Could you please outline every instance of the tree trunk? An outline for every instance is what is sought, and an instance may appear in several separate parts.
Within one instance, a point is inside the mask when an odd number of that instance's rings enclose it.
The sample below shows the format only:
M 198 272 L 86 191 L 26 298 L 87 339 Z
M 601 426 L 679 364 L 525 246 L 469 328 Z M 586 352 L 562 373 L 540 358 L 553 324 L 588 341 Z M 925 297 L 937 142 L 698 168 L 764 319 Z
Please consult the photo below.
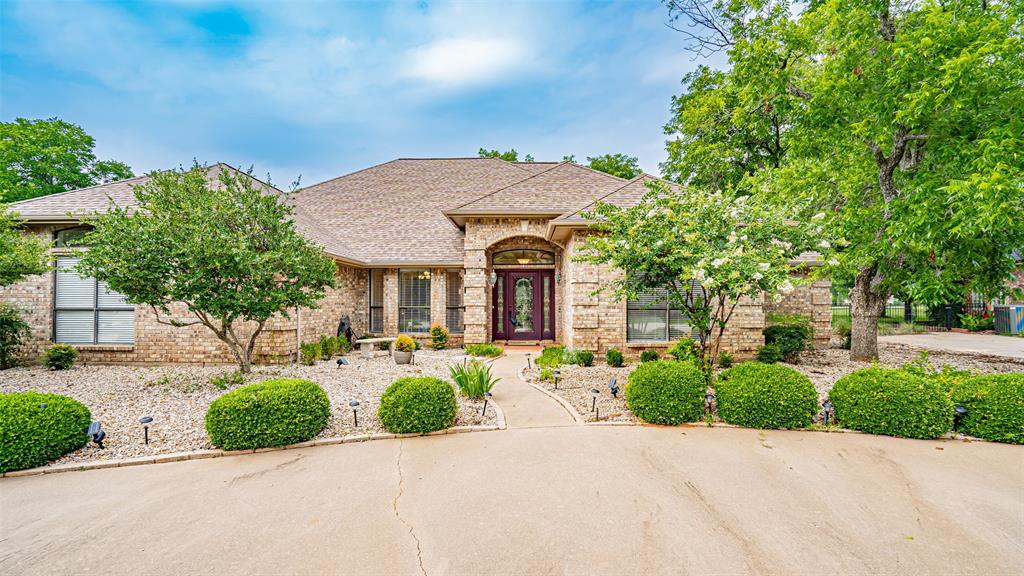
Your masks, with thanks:
M 878 352 L 877 331 L 879 318 L 883 315 L 889 296 L 888 292 L 880 287 L 881 277 L 874 267 L 858 272 L 850 293 L 851 309 L 851 339 L 850 356 L 852 360 L 868 361 L 878 359 Z

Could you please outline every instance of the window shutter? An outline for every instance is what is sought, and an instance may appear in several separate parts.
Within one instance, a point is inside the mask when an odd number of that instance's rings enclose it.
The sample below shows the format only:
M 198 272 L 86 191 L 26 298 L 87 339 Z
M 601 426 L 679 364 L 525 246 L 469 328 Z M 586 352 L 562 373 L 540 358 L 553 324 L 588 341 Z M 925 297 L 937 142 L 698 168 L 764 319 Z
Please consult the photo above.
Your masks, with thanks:
M 55 302 L 57 308 L 85 308 L 92 309 L 94 305 L 95 291 L 95 281 L 91 278 L 81 276 L 73 271 L 73 267 L 78 263 L 79 259 L 75 258 L 59 257 L 57 261 L 56 284 L 56 293 Z
M 93 343 L 94 335 L 94 312 L 90 310 L 58 310 L 55 314 L 55 330 L 54 341 L 59 343 L 82 344 L 88 344 Z
M 107 344 L 132 344 L 134 340 L 134 310 L 98 310 L 97 342 Z

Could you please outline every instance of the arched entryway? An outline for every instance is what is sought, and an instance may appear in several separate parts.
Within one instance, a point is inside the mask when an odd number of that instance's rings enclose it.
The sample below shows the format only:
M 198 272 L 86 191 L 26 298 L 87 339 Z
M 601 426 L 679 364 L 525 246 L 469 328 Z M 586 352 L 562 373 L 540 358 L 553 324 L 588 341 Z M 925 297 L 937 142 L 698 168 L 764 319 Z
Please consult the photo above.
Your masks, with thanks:
M 557 337 L 558 306 L 557 271 L 560 260 L 560 250 L 556 245 L 534 237 L 515 237 L 497 243 L 488 249 L 489 278 L 491 286 L 490 302 L 491 306 L 490 315 L 491 339 L 497 341 L 555 341 Z

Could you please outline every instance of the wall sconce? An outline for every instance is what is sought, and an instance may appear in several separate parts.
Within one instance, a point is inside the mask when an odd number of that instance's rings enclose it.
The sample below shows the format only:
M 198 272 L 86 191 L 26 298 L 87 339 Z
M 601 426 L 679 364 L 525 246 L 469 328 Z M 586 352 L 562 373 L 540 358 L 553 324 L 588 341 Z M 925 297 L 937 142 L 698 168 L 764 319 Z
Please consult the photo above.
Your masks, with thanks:
M 557 271 L 556 271 L 554 276 L 556 284 L 561 282 L 561 273 Z
M 491 287 L 492 287 L 496 284 L 497 280 L 497 276 L 496 272 L 492 271 L 488 276 L 488 282 Z

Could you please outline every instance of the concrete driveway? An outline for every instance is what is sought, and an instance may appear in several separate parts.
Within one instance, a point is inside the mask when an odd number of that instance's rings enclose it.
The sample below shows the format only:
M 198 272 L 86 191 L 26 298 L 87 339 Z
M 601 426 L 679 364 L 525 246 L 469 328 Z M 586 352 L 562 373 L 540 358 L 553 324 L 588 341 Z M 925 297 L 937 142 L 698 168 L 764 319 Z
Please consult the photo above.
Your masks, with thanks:
M 1004 335 L 945 332 L 883 336 L 878 337 L 880 342 L 887 342 L 898 343 L 920 348 L 953 352 L 974 353 L 1024 359 L 1024 338 Z
M 908 440 L 863 435 L 714 428 L 597 427 L 572 425 L 350 444 L 214 459 L 0 480 L 0 573 L 7 574 L 430 574 L 1016 574 L 1024 573 L 1024 448 L 999 444 Z

